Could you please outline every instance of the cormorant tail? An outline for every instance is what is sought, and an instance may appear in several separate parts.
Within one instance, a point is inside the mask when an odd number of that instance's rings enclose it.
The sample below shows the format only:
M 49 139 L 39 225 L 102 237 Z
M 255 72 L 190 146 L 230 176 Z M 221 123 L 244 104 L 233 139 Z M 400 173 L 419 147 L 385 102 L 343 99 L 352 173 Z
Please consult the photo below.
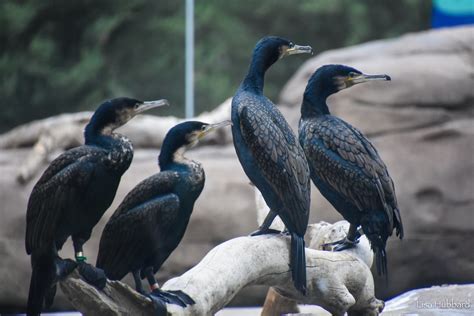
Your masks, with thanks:
M 377 274 L 380 276 L 385 276 L 386 280 L 388 280 L 387 260 L 387 255 L 385 250 L 386 246 L 386 242 L 389 236 L 392 232 L 391 227 L 387 227 L 388 220 L 387 219 L 382 212 L 375 213 L 370 211 L 367 215 L 362 217 L 361 221 L 361 225 L 364 232 L 366 236 L 369 240 L 373 251 L 375 255 L 376 266 L 377 270 Z
M 27 316 L 40 315 L 46 296 L 49 304 L 53 302 L 54 293 L 49 292 L 52 284 L 54 276 L 54 260 L 53 256 L 47 255 L 36 258 L 32 254 L 32 274 L 30 284 L 27 307 Z M 52 293 L 53 297 L 51 297 Z
M 373 248 L 375 255 L 376 262 L 377 272 L 379 276 L 385 276 L 386 279 L 388 277 L 387 264 L 387 258 L 385 249 L 382 247 L 377 246 Z
M 47 291 L 45 297 L 45 308 L 49 308 L 53 304 L 57 289 L 57 285 L 56 283 L 50 287 Z
M 306 295 L 306 268 L 305 249 L 305 245 L 303 237 L 296 234 L 292 231 L 291 236 L 290 264 L 292 271 L 292 277 L 295 288 L 299 291 L 304 295 Z
M 379 235 L 365 234 L 371 243 L 371 247 L 375 255 L 375 262 L 378 276 L 385 276 L 386 283 L 388 280 L 387 257 L 385 248 L 386 246 L 386 239 Z

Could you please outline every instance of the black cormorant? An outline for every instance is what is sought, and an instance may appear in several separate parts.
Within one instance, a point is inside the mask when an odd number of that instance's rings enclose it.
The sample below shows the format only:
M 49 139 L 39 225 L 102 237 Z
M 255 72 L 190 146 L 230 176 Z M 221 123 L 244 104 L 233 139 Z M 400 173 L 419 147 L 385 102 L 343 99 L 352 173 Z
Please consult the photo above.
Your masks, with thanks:
M 112 131 L 123 125 L 137 114 L 149 109 L 168 104 L 167 100 L 144 102 L 129 98 L 117 98 L 105 102 L 96 110 L 85 129 L 85 145 L 66 151 L 52 162 L 35 185 L 29 198 L 26 217 L 27 222 L 25 243 L 27 253 L 31 255 L 32 272 L 27 309 L 28 316 L 40 314 L 44 302 L 48 308 L 52 304 L 56 288 L 57 278 L 74 269 L 75 265 L 71 260 L 61 260 L 57 254 L 69 236 L 72 237 L 76 260 L 84 271 L 92 271 L 84 267 L 92 267 L 86 264 L 82 246 L 90 237 L 93 228 L 113 201 L 122 174 L 129 168 L 133 155 L 132 145 L 128 139 Z
M 350 228 L 346 239 L 339 242 L 334 250 L 341 250 L 351 247 L 356 244 L 360 235 L 358 230 L 359 224 L 369 240 L 376 257 L 377 272 L 381 275 L 387 274 L 387 266 L 385 248 L 387 239 L 396 228 L 397 237 L 403 238 L 403 228 L 400 214 L 395 194 L 394 184 L 388 173 L 386 166 L 371 143 L 360 131 L 344 121 L 330 114 L 326 101 L 329 96 L 343 89 L 348 88 L 356 84 L 377 80 L 392 80 L 388 75 L 366 75 L 351 67 L 340 65 L 327 65 L 318 69 L 309 80 L 305 91 L 301 109 L 301 118 L 299 128 L 299 141 L 305 152 L 310 168 L 312 180 L 322 194 L 346 220 L 350 222 Z
M 288 40 L 278 37 L 265 37 L 256 44 L 248 72 L 232 100 L 232 129 L 234 145 L 241 164 L 245 172 L 251 181 L 260 191 L 270 211 L 259 230 L 251 235 L 262 234 L 272 232 L 269 228 L 274 218 L 279 215 L 291 235 L 291 249 L 290 260 L 294 285 L 302 293 L 306 293 L 306 268 L 304 242 L 303 238 L 307 228 L 310 203 L 310 182 L 308 165 L 303 152 L 291 128 L 281 113 L 270 100 L 263 95 L 264 77 L 266 70 L 279 59 L 289 55 L 303 53 L 313 53 L 310 46 L 298 46 Z
M 229 125 L 231 121 L 226 121 L 216 124 L 210 124 L 194 121 L 189 121 L 177 125 L 168 132 L 164 140 L 159 157 L 160 172 L 142 181 L 126 196 L 105 227 L 101 238 L 97 262 L 97 267 L 103 269 L 108 279 L 119 280 L 132 271 L 138 293 L 146 294 L 142 287 L 141 279 L 146 277 L 152 290 L 151 295 L 162 299 L 166 302 L 178 304 L 184 306 L 195 303 L 187 295 L 179 291 L 167 292 L 160 290 L 154 275 L 178 245 L 184 234 L 193 209 L 194 204 L 203 189 L 205 181 L 205 175 L 202 166 L 197 162 L 186 159 L 183 155 L 186 150 L 196 145 L 201 138 L 219 127 Z

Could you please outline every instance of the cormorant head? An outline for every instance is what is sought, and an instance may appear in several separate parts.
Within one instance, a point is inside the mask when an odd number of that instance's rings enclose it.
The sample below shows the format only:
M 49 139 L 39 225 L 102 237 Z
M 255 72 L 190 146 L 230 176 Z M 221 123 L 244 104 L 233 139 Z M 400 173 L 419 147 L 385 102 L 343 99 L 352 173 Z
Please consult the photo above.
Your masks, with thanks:
M 312 50 L 311 46 L 303 46 L 297 45 L 290 41 L 284 38 L 275 36 L 268 36 L 261 39 L 256 45 L 254 51 L 254 57 L 259 56 L 263 57 L 266 62 L 268 67 L 279 59 L 291 55 L 304 53 L 308 53 L 312 54 L 313 50 Z
M 168 101 L 164 99 L 153 101 L 145 101 L 145 102 L 130 98 L 124 97 L 107 100 L 98 107 L 90 121 L 89 125 L 96 129 L 103 134 L 110 134 L 115 129 L 125 124 L 136 115 L 153 108 L 168 105 Z
M 197 121 L 188 121 L 178 124 L 169 130 L 164 139 L 159 158 L 159 162 L 161 169 L 166 164 L 172 161 L 181 160 L 184 152 L 189 149 L 197 145 L 202 138 L 221 127 L 231 125 L 231 121 L 227 120 L 222 122 L 214 124 L 210 124 Z
M 390 81 L 391 77 L 385 74 L 377 75 L 367 75 L 354 68 L 343 65 L 331 65 L 333 64 L 323 66 L 316 70 L 308 82 L 306 90 L 308 91 L 315 90 L 322 94 L 326 97 L 341 90 L 348 88 L 360 83 L 377 80 Z

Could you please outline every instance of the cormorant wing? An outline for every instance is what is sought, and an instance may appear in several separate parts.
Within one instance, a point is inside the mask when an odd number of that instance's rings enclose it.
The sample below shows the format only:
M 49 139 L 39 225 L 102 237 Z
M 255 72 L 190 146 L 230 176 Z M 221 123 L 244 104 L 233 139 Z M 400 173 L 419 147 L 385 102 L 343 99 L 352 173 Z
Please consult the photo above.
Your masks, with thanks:
M 102 234 L 97 261 L 97 266 L 104 269 L 108 277 L 112 279 L 121 279 L 133 269 L 137 269 L 142 266 L 144 261 L 149 260 L 162 252 L 160 250 L 165 237 L 171 232 L 163 230 L 163 226 L 168 226 L 172 230 L 175 226 L 168 224 L 174 222 L 179 213 L 180 204 L 178 195 L 171 193 L 159 196 L 156 196 L 149 200 L 147 200 L 131 209 L 114 214 L 107 224 Z
M 386 166 L 378 154 L 377 150 L 363 134 L 351 125 L 336 117 L 331 116 L 320 122 L 311 123 L 305 130 L 306 135 L 300 138 L 303 142 L 303 147 L 314 172 L 329 186 L 357 206 L 358 210 L 375 210 L 382 204 L 390 222 L 390 227 L 394 227 L 393 217 L 396 217 L 397 234 L 402 233 L 401 220 L 397 204 L 393 182 L 388 173 Z
M 114 213 L 111 219 L 134 208 L 140 204 L 148 201 L 158 196 L 170 193 L 172 193 L 175 186 L 179 180 L 179 173 L 172 171 L 163 171 L 145 179 L 135 186 L 125 197 Z
M 304 153 L 294 137 L 290 128 L 279 111 L 269 111 L 253 106 L 242 106 L 240 112 L 240 127 L 243 138 L 252 154 L 264 178 L 281 200 L 282 210 L 276 210 L 286 225 L 290 229 L 303 234 L 307 228 L 309 213 L 310 193 L 309 170 Z M 271 125 L 267 120 L 271 119 Z
M 75 203 L 81 199 L 81 190 L 87 187 L 95 168 L 93 161 L 97 158 L 91 151 L 91 147 L 82 146 L 64 153 L 53 161 L 36 184 L 33 189 L 28 202 L 27 211 L 27 222 L 25 244 L 28 255 L 35 249 L 50 245 L 54 240 L 59 220 L 67 208 L 75 207 Z

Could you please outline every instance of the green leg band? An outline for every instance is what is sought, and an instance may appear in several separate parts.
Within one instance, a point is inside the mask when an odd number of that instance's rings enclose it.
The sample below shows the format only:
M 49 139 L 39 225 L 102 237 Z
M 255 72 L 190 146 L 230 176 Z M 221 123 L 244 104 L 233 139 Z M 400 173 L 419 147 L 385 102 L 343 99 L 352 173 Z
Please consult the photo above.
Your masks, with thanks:
M 85 262 L 87 259 L 88 258 L 84 256 L 82 252 L 78 252 L 77 254 L 76 252 L 76 261 L 79 262 Z

